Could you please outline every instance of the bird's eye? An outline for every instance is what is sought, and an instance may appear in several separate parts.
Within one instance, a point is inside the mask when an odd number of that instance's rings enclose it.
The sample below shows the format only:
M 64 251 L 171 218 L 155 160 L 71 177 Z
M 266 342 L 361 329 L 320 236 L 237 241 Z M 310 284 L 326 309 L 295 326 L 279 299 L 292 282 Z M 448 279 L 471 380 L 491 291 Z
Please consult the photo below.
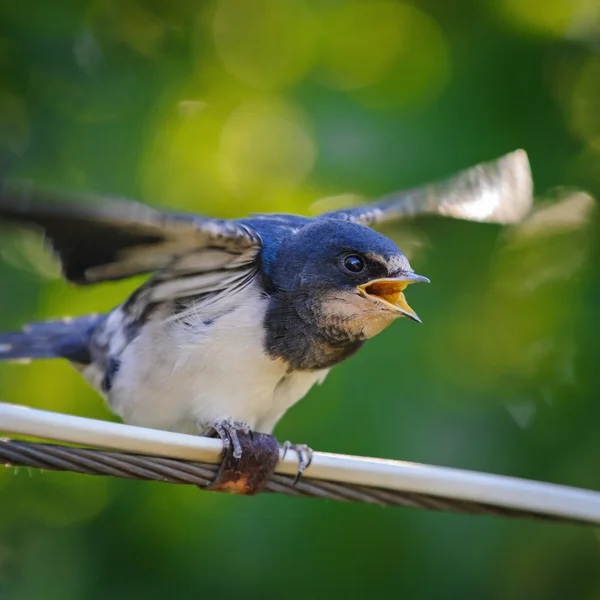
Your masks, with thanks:
M 364 258 L 358 255 L 349 255 L 344 258 L 343 264 L 345 269 L 353 273 L 359 273 L 365 269 L 366 264 Z

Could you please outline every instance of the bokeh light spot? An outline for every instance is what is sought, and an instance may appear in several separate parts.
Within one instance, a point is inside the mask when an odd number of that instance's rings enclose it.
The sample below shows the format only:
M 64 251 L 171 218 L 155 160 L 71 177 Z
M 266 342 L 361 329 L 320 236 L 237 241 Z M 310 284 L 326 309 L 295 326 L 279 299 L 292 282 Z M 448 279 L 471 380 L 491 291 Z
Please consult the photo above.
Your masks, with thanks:
M 312 65 L 314 57 L 317 23 L 303 2 L 296 0 L 256 0 L 250 3 L 243 0 L 220 0 L 216 8 L 213 25 L 214 40 L 221 59 L 228 71 L 244 82 L 258 88 L 273 89 L 288 85 L 300 79 Z
M 220 144 L 219 159 L 219 170 L 223 181 L 230 192 L 236 196 L 249 196 L 263 193 L 269 195 L 276 191 L 283 192 L 297 186 L 306 178 L 314 163 L 316 156 L 316 149 L 313 140 L 301 118 L 291 107 L 271 102 L 249 102 L 241 106 L 233 112 L 223 127 Z
M 448 81 L 450 64 L 448 49 L 441 29 L 429 14 L 410 4 L 383 1 L 379 2 L 355 2 L 343 4 L 328 14 L 324 28 L 327 32 L 324 43 L 323 78 L 327 85 L 343 90 L 358 90 L 357 97 L 364 104 L 380 106 L 408 105 L 426 102 L 437 97 Z
M 310 173 L 316 158 L 316 148 L 309 123 L 300 109 L 282 98 L 256 98 L 244 100 L 234 95 L 213 103 L 211 90 L 206 100 L 181 99 L 169 109 L 158 123 L 154 141 L 146 158 L 142 164 L 141 176 L 145 199 L 153 203 L 166 204 L 215 216 L 238 217 L 252 212 L 277 211 L 303 212 L 309 202 L 308 192 L 300 187 Z
M 141 165 L 141 182 L 144 197 L 147 201 L 206 213 L 203 202 L 210 198 L 215 203 L 223 193 L 217 179 L 216 168 L 216 147 L 223 119 L 222 111 L 204 102 L 186 95 L 169 104 L 154 125 L 154 138 Z
M 596 0 L 536 0 L 532 1 L 514 0 L 496 0 L 495 7 L 505 21 L 514 27 L 535 35 L 581 39 L 588 38 L 600 31 L 600 3 Z
M 401 51 L 404 40 L 403 26 L 398 17 L 398 6 L 391 2 L 352 2 L 340 5 L 329 17 L 331 27 L 327 28 L 328 33 L 324 41 L 325 50 L 324 63 L 329 84 L 340 89 L 355 89 L 374 83 L 386 74 Z

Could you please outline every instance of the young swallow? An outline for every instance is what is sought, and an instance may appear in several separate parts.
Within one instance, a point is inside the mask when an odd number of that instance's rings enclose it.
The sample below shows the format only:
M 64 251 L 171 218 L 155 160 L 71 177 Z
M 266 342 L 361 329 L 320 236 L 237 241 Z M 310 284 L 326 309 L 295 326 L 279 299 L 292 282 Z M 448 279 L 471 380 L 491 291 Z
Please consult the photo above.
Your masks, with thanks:
M 518 222 L 532 207 L 532 183 L 526 152 L 518 150 L 490 163 L 481 164 L 443 182 L 399 193 L 361 207 L 335 211 L 313 218 L 282 214 L 268 214 L 233 220 L 164 212 L 134 202 L 100 199 L 88 203 L 37 190 L 5 185 L 0 193 L 0 220 L 41 229 L 60 261 L 65 279 L 83 286 L 151 272 L 150 278 L 110 313 L 30 324 L 20 332 L 0 334 L 0 360 L 60 358 L 68 359 L 105 398 L 110 408 L 128 424 L 195 434 L 216 431 L 238 459 L 242 450 L 236 433 L 239 429 L 270 433 L 280 418 L 337 364 L 354 354 L 364 343 L 401 317 L 421 322 L 403 294 L 408 285 L 429 280 L 415 273 L 401 249 L 371 227 L 399 219 L 421 215 L 439 215 L 477 221 L 507 223 Z M 308 460 L 301 458 L 301 471 Z

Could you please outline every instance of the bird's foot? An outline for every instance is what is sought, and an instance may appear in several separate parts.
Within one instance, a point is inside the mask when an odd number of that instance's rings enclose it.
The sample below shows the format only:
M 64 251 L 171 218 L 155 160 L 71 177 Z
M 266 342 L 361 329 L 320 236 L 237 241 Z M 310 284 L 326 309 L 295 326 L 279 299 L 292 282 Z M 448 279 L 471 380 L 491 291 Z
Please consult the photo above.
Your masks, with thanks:
M 211 428 L 204 434 L 209 437 L 220 437 L 223 443 L 225 453 L 231 452 L 231 455 L 235 462 L 236 469 L 238 468 L 242 457 L 243 451 L 238 432 L 250 437 L 252 441 L 254 438 L 254 433 L 248 424 L 236 421 L 231 422 L 223 419 L 221 419 L 214 422 Z
M 267 484 L 279 459 L 279 445 L 276 439 L 271 435 L 255 432 L 245 423 L 227 421 L 221 419 L 213 423 L 211 428 L 204 434 L 213 437 L 220 437 L 223 442 L 223 457 L 217 477 L 207 489 L 214 491 L 252 495 L 261 491 Z
M 298 459 L 298 470 L 292 485 L 295 485 L 299 481 L 305 471 L 311 464 L 313 456 L 313 450 L 305 444 L 292 444 L 288 439 L 282 446 L 283 453 L 282 458 L 284 458 L 290 449 L 296 452 Z

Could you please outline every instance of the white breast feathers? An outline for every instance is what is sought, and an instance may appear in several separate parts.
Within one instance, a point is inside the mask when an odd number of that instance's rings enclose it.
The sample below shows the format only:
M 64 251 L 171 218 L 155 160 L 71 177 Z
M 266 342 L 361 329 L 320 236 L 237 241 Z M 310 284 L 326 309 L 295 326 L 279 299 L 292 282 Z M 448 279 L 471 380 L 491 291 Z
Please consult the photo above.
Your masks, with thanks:
M 226 298 L 221 297 L 217 304 L 197 304 L 181 315 L 153 317 L 120 355 L 121 363 L 108 397 L 111 408 L 129 424 L 189 433 L 202 433 L 214 420 L 223 418 L 248 423 L 254 430 L 269 433 L 288 408 L 304 396 L 315 383 L 323 380 L 329 370 L 309 371 L 290 371 L 285 361 L 269 358 L 264 347 L 265 334 L 263 324 L 268 301 L 257 282 Z

